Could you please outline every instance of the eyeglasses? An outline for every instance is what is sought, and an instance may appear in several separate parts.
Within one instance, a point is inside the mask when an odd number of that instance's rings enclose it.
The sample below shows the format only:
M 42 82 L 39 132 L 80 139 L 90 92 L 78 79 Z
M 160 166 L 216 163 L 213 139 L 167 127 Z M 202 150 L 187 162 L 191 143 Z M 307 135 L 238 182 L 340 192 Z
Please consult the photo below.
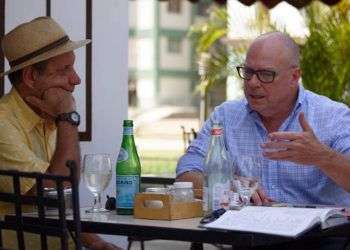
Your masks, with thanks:
M 274 71 L 268 70 L 255 70 L 251 68 L 243 66 L 239 66 L 237 67 L 236 68 L 238 73 L 241 78 L 245 80 L 251 80 L 255 74 L 259 80 L 260 81 L 263 83 L 270 83 L 274 81 L 275 77 L 278 74 Z

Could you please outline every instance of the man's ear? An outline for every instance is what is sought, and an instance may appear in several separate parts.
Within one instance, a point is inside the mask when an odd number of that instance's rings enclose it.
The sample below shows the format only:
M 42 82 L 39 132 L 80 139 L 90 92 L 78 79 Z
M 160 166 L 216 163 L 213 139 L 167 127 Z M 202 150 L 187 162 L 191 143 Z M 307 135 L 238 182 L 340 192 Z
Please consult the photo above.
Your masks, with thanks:
M 292 82 L 296 84 L 299 84 L 299 82 L 301 75 L 301 69 L 299 67 L 295 67 L 297 68 L 293 69 L 292 78 Z
M 34 84 L 38 77 L 38 72 L 32 66 L 28 66 L 24 68 L 23 67 L 22 74 L 22 82 L 28 87 L 32 89 L 35 88 Z

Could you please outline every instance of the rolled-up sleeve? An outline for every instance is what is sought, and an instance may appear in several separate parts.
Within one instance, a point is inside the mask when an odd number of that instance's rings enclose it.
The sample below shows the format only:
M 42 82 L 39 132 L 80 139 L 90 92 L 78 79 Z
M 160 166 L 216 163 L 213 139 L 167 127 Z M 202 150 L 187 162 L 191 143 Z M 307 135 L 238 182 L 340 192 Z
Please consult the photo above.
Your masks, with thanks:
M 334 136 L 332 137 L 334 138 L 332 142 L 331 147 L 338 152 L 341 153 L 345 154 L 350 157 L 350 110 L 344 105 L 345 106 L 337 110 L 332 114 L 338 114 L 335 118 L 331 119 L 329 119 L 333 122 L 334 126 L 332 126 L 333 129 L 331 130 Z

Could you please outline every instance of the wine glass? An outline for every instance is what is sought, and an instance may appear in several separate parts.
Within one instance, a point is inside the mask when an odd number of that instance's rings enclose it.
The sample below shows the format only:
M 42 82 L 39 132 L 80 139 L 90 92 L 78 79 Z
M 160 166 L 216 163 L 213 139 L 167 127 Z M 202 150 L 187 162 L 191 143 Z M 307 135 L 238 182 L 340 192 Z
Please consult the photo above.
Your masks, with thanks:
M 87 210 L 86 212 L 96 213 L 100 212 L 104 212 L 109 211 L 102 207 L 101 202 L 101 194 L 105 189 L 108 185 L 111 179 L 112 175 L 112 170 L 111 159 L 108 154 L 85 154 L 83 162 L 83 179 L 86 186 L 94 195 L 94 203 L 92 208 Z
M 233 184 L 238 193 L 243 206 L 249 205 L 251 197 L 257 190 L 259 186 L 259 182 L 261 177 L 261 171 L 262 163 L 260 158 L 255 156 L 243 156 L 237 162 L 238 166 L 237 170 L 233 178 Z

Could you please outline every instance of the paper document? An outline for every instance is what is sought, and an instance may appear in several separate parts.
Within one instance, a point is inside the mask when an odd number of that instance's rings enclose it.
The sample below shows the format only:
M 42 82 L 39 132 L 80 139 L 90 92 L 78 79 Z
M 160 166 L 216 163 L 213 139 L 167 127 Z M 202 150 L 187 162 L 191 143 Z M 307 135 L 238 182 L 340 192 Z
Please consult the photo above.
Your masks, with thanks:
M 329 208 L 304 208 L 280 207 L 247 206 L 238 211 L 236 210 L 230 210 L 225 213 L 218 219 L 213 222 L 203 225 L 203 227 L 210 229 L 235 230 L 239 231 L 271 234 L 291 237 L 295 237 L 308 230 L 317 224 L 321 224 L 323 228 L 334 226 L 335 223 L 326 223 L 329 218 L 337 217 L 337 224 L 347 222 L 347 218 L 341 213 L 339 209 Z

